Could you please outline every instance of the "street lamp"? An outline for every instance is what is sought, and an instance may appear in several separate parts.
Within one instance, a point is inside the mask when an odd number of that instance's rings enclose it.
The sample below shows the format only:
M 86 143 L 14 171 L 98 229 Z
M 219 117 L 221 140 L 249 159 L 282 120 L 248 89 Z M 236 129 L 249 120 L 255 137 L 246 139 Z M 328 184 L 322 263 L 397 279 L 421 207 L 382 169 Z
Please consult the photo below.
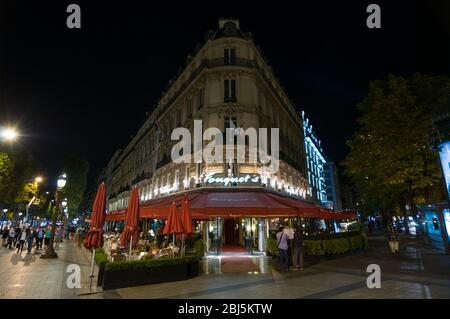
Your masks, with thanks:
M 3 140 L 10 142 L 15 141 L 17 138 L 19 134 L 18 133 L 15 129 L 11 128 L 5 128 L 0 132 L 0 136 L 1 136 Z
M 67 178 L 66 174 L 61 174 L 63 175 L 60 175 L 57 181 L 57 187 L 55 197 L 56 206 L 52 216 L 52 220 L 51 233 L 50 239 L 46 251 L 41 257 L 42 258 L 58 258 L 57 254 L 54 250 L 53 246 L 56 227 L 57 218 L 59 214 L 60 210 L 61 203 L 60 200 L 60 194 L 61 190 L 65 187 L 66 183 L 66 178 Z
M 40 176 L 38 176 L 35 178 L 35 182 L 37 183 L 41 183 L 43 180 L 44 179 Z

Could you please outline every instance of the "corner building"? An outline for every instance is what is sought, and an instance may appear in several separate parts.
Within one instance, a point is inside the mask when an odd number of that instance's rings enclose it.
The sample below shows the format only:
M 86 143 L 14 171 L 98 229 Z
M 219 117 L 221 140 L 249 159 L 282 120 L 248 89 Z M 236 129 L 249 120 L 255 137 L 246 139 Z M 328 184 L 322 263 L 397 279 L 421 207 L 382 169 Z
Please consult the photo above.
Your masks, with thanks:
M 144 233 L 156 236 L 166 217 L 171 203 L 175 201 L 179 207 L 186 194 L 190 204 L 196 231 L 206 242 L 209 253 L 218 254 L 228 249 L 253 253 L 264 253 L 266 249 L 266 240 L 280 224 L 292 224 L 308 214 L 312 215 L 321 213 L 315 205 L 307 201 L 308 190 L 302 121 L 301 116 L 280 85 L 260 50 L 254 43 L 251 34 L 240 31 L 239 21 L 220 19 L 218 31 L 207 31 L 205 42 L 193 55 L 188 56 L 184 67 L 169 84 L 140 129 L 128 145 L 114 154 L 106 169 L 106 184 L 108 200 L 108 219 L 110 227 L 119 228 L 123 219 L 132 187 L 139 187 L 141 199 L 140 217 L 143 222 Z M 188 128 L 193 139 L 194 120 L 203 120 L 203 131 L 214 126 L 223 132 L 224 142 L 227 127 L 253 128 L 279 128 L 280 163 L 277 171 L 270 170 L 270 164 L 230 162 L 218 163 L 174 163 L 171 158 L 172 147 L 180 141 L 171 141 L 171 132 L 178 127 Z M 249 151 L 248 138 L 244 136 L 246 150 Z M 223 181 L 225 177 L 232 179 L 227 183 Z M 203 141 L 204 148 L 210 141 Z

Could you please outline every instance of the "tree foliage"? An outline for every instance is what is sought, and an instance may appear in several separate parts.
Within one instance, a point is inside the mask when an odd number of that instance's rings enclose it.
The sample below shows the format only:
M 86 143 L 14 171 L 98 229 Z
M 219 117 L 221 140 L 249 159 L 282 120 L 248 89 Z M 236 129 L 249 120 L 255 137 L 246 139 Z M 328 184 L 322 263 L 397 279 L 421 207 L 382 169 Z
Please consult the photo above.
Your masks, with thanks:
M 433 114 L 450 109 L 450 80 L 442 77 L 432 77 L 421 75 L 416 75 L 409 79 L 393 75 L 389 75 L 386 81 L 375 81 L 370 83 L 368 97 L 359 104 L 358 108 L 362 114 L 358 120 L 360 128 L 351 141 L 346 142 L 350 149 L 350 153 L 344 161 L 345 173 L 350 177 L 366 211 L 385 210 L 392 211 L 399 209 L 405 212 L 406 204 L 414 211 L 416 204 L 422 204 L 427 198 L 430 188 L 435 188 L 440 182 L 440 173 L 436 154 L 429 146 L 428 136 L 431 131 Z
M 13 164 L 10 157 L 9 156 L 6 152 L 0 152 L 0 197 L 5 193 L 7 185 L 10 183 L 13 166 Z
M 87 181 L 87 175 L 89 167 L 88 163 L 85 159 L 81 159 L 76 157 L 69 157 L 65 159 L 63 164 L 64 170 L 67 176 L 67 181 L 66 186 L 63 190 L 63 197 L 67 198 L 68 204 L 68 208 L 69 214 L 75 214 L 79 212 L 79 208 L 83 198 L 86 187 Z
M 35 163 L 30 153 L 24 150 L 13 150 L 6 152 L 1 152 L 0 167 L 0 175 L 2 175 L 0 183 L 0 201 L 8 205 L 13 206 L 17 204 L 16 201 L 27 186 L 26 184 L 30 183 L 33 179 L 33 174 L 35 171 Z
M 25 183 L 22 189 L 18 194 L 15 200 L 17 204 L 27 204 L 31 201 L 33 197 L 38 197 L 38 183 L 36 182 L 28 182 L 30 183 Z

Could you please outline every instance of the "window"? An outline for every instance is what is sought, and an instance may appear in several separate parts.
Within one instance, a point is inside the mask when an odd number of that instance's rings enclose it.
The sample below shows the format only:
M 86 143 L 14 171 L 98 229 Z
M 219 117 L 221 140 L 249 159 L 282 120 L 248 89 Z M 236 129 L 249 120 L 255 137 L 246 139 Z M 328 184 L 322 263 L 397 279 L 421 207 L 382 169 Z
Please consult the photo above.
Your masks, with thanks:
M 193 107 L 192 103 L 192 99 L 188 98 L 190 99 L 187 99 L 187 115 L 188 117 L 192 116 Z
M 185 179 L 188 186 L 189 186 L 190 182 L 190 166 L 187 166 L 185 170 Z
M 181 126 L 181 118 L 180 113 L 177 109 L 175 112 L 175 127 L 177 127 Z
M 175 172 L 174 185 L 177 186 L 178 186 L 179 182 L 179 170 L 176 170 Z
M 204 105 L 204 88 L 202 88 L 197 90 L 197 108 L 198 110 L 202 108 Z
M 262 95 L 261 90 L 258 89 L 258 108 L 261 109 L 262 109 Z
M 236 60 L 236 57 L 235 48 L 225 48 L 224 51 L 224 62 L 226 65 L 230 65 L 235 64 Z
M 201 173 L 201 163 L 197 163 L 196 166 L 196 173 L 198 183 L 200 181 Z
M 233 79 L 228 79 L 224 80 L 224 102 L 236 102 L 236 81 Z
M 236 127 L 237 127 L 237 120 L 236 116 L 227 116 L 225 119 L 224 126 L 225 124 L 225 131 L 227 128 Z
M 227 129 L 230 128 L 237 128 L 237 120 L 236 116 L 227 116 L 225 117 L 224 126 L 224 143 L 227 143 Z M 235 136 L 235 144 L 236 142 L 237 136 L 236 138 Z
M 169 172 L 167 175 L 167 186 L 170 187 L 170 181 L 171 175 Z

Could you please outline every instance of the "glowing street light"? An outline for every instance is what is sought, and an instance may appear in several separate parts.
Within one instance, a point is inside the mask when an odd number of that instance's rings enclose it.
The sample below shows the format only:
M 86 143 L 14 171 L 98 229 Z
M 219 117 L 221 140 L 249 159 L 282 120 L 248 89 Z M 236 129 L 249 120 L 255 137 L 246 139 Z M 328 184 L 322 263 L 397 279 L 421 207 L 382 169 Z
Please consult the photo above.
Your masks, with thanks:
M 44 179 L 40 176 L 38 176 L 35 178 L 35 182 L 37 183 L 41 183 L 43 180 Z
M 55 196 L 56 208 L 53 213 L 51 227 L 51 233 L 49 243 L 47 246 L 46 252 L 40 258 L 58 258 L 57 254 L 54 250 L 53 244 L 55 235 L 56 225 L 57 219 L 60 212 L 64 202 L 67 204 L 67 200 L 61 201 L 60 195 L 61 191 L 65 186 L 67 177 L 65 173 L 62 173 L 59 177 L 57 181 L 57 188 Z
M 0 136 L 6 141 L 12 141 L 16 140 L 19 134 L 18 133 L 15 129 L 11 128 L 5 128 L 0 132 Z
M 57 186 L 58 190 L 60 190 L 65 187 L 66 183 L 66 178 L 67 178 L 66 174 L 62 174 L 58 179 L 57 182 Z

